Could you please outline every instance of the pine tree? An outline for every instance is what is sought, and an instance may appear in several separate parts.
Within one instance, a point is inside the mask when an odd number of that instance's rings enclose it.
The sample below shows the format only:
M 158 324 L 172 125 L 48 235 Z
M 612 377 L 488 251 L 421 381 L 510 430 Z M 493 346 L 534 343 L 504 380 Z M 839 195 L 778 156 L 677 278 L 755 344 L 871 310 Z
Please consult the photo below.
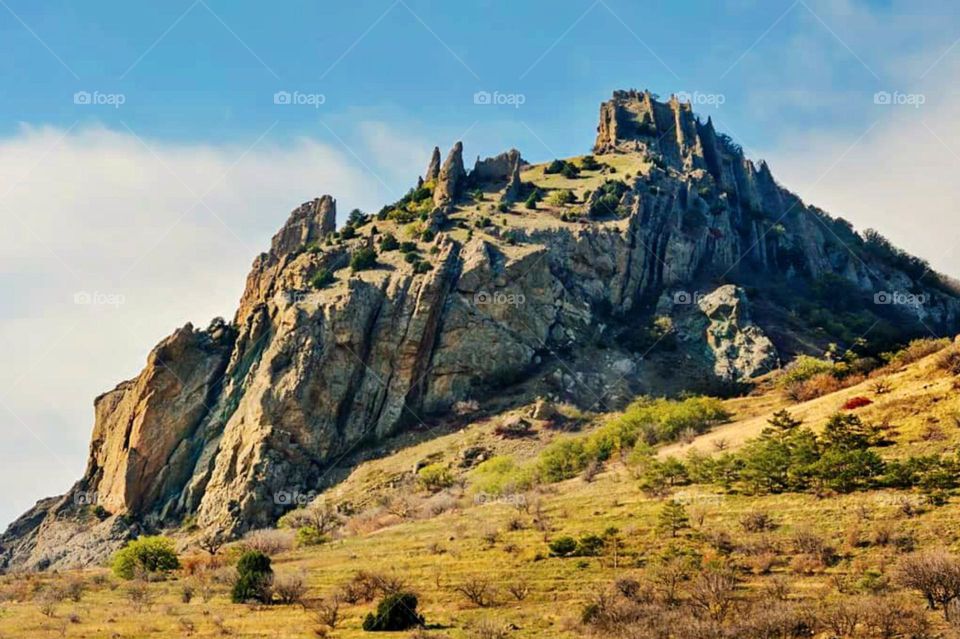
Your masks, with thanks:
M 679 531 L 689 527 L 689 519 L 685 507 L 680 503 L 675 500 L 669 500 L 659 514 L 658 525 L 658 530 L 669 533 L 671 537 L 676 537 Z

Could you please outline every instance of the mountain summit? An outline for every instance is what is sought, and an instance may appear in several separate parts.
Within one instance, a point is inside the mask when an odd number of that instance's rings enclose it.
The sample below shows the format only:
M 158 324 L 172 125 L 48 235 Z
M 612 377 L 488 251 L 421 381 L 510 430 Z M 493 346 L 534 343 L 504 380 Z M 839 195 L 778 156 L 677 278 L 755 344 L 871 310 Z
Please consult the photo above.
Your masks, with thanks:
M 233 321 L 215 320 L 203 331 L 186 324 L 153 349 L 141 374 L 97 398 L 88 467 L 80 480 L 66 495 L 41 501 L 0 536 L 0 568 L 63 568 L 101 560 L 133 535 L 191 525 L 231 536 L 266 525 L 334 481 L 357 453 L 375 455 L 389 438 L 408 429 L 448 429 L 455 408 L 466 402 L 493 411 L 530 397 L 549 397 L 591 408 L 620 407 L 638 393 L 668 394 L 696 388 L 734 392 L 800 352 L 844 349 L 874 353 L 920 333 L 958 331 L 960 301 L 952 283 L 871 231 L 861 234 L 780 186 L 765 163 L 754 164 L 734 142 L 675 98 L 663 103 L 649 92 L 618 91 L 602 105 L 593 155 L 529 165 L 515 149 L 465 168 L 462 143 L 457 142 L 443 161 L 435 148 L 425 174 L 405 197 L 370 216 L 357 211 L 336 231 L 336 201 L 328 194 L 297 207 L 252 268 Z

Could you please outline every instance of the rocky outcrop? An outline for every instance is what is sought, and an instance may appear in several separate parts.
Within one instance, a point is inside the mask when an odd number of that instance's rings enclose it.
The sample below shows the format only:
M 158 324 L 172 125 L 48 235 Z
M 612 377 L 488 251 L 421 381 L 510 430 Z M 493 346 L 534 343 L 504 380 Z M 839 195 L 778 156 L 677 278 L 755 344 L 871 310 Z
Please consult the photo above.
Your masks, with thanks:
M 437 208 L 448 208 L 462 193 L 466 180 L 466 174 L 462 157 L 463 149 L 462 142 L 458 141 L 452 148 L 439 172 L 434 193 L 434 203 Z
M 469 177 L 474 184 L 490 183 L 499 184 L 510 180 L 512 175 L 519 169 L 523 162 L 520 152 L 514 148 L 508 151 L 482 160 L 478 157 Z
M 713 361 L 713 371 L 719 379 L 726 382 L 750 379 L 771 371 L 778 367 L 779 360 L 775 346 L 759 327 L 751 321 L 746 295 L 741 288 L 733 285 L 724 285 L 697 300 L 697 306 L 705 319 L 702 329 L 709 358 Z
M 429 164 L 428 165 L 424 174 L 423 179 L 426 182 L 435 181 L 439 178 L 441 166 L 441 156 L 439 147 L 434 147 Z
M 503 201 L 509 203 L 519 201 L 523 197 L 524 187 L 520 175 L 521 163 L 522 161 L 518 154 L 512 167 L 506 188 L 502 197 Z
M 101 560 L 130 536 L 179 526 L 188 517 L 203 529 L 235 534 L 271 524 L 302 496 L 312 494 L 345 456 L 408 428 L 426 426 L 457 403 L 504 396 L 503 388 L 522 383 L 551 401 L 574 401 L 594 410 L 622 406 L 640 391 L 662 391 L 647 367 L 649 346 L 630 346 L 659 314 L 673 320 L 679 334 L 677 354 L 693 371 L 723 382 L 742 382 L 778 365 L 771 335 L 749 311 L 745 288 L 727 283 L 839 278 L 859 290 L 924 290 L 929 296 L 918 316 L 929 324 L 957 332 L 960 301 L 946 291 L 913 280 L 892 261 L 852 252 L 834 235 L 853 232 L 776 184 L 766 164 L 753 165 L 731 141 L 691 116 L 688 105 L 656 102 L 649 93 L 619 92 L 602 109 L 596 151 L 641 153 L 651 167 L 607 191 L 611 213 L 596 222 L 521 224 L 507 234 L 459 231 L 445 213 L 436 219 L 435 235 L 420 235 L 419 251 L 428 269 L 400 259 L 356 274 L 346 268 L 352 253 L 373 243 L 372 224 L 354 230 L 355 238 L 333 237 L 337 203 L 327 195 L 298 207 L 253 264 L 234 319 L 199 331 L 187 324 L 152 350 L 142 374 L 98 398 L 89 465 L 81 481 L 65 496 L 41 502 L 0 537 L 0 568 L 60 568 Z M 437 211 L 451 210 L 468 185 L 459 141 L 440 168 L 438 150 L 427 172 Z M 491 181 L 515 198 L 520 192 L 520 154 L 514 151 L 477 163 L 469 181 Z M 316 282 L 322 271 L 336 274 L 335 282 Z

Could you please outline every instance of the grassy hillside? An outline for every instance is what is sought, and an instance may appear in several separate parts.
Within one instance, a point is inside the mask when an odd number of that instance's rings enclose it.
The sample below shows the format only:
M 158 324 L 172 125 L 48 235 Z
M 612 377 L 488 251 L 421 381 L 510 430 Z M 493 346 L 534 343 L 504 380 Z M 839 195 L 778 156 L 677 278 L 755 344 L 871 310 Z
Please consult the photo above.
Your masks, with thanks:
M 637 637 L 790 636 L 908 637 L 959 636 L 942 610 L 928 610 L 920 593 L 905 582 L 920 553 L 939 548 L 960 552 L 960 509 L 953 489 L 938 491 L 925 484 L 893 489 L 880 474 L 870 485 L 847 492 L 822 488 L 777 492 L 749 491 L 737 480 L 727 486 L 672 474 L 667 482 L 650 480 L 651 463 L 687 462 L 690 450 L 715 459 L 748 451 L 778 410 L 785 409 L 822 437 L 824 424 L 854 398 L 868 398 L 868 405 L 843 411 L 880 428 L 886 441 L 871 447 L 885 461 L 930 455 L 953 456 L 960 436 L 960 399 L 951 363 L 955 347 L 942 343 L 918 345 L 872 373 L 835 371 L 788 382 L 792 370 L 766 381 L 754 395 L 720 402 L 639 404 L 622 415 L 585 415 L 571 407 L 526 406 L 512 413 L 485 417 L 464 416 L 437 438 L 409 436 L 386 447 L 392 453 L 361 464 L 318 499 L 313 508 L 338 507 L 340 525 L 319 545 L 296 545 L 292 528 L 257 533 L 210 556 L 199 549 L 189 530 L 177 532 L 182 569 L 146 580 L 121 580 L 104 568 L 68 574 L 8 575 L 0 583 L 0 637 L 375 637 Z M 231 604 L 232 564 L 245 546 L 271 553 L 277 584 L 292 591 L 293 604 Z M 385 592 L 415 591 L 427 628 L 396 633 L 368 633 L 360 626 Z M 561 480 L 547 472 L 559 452 L 579 440 L 594 452 L 613 430 L 621 439 L 612 454 L 583 459 Z M 350 583 L 334 629 L 323 623 L 322 609 Z M 657 432 L 682 438 L 648 447 L 643 438 L 657 419 Z M 799 402 L 797 384 L 818 385 L 833 392 Z M 709 431 L 698 436 L 688 430 L 703 415 Z M 635 445 L 628 443 L 631 422 L 642 434 Z M 713 412 L 718 405 L 728 418 L 721 424 Z M 671 634 L 654 634 L 663 623 Z

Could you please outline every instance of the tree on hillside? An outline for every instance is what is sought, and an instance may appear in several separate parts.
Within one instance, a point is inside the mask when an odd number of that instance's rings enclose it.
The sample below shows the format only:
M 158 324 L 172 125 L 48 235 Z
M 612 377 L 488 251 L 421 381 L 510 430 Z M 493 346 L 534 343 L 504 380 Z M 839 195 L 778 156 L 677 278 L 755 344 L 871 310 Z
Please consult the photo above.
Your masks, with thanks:
M 684 506 L 675 500 L 670 500 L 665 505 L 661 511 L 658 518 L 658 530 L 669 533 L 671 537 L 676 537 L 679 532 L 684 529 L 689 528 L 689 518 Z

